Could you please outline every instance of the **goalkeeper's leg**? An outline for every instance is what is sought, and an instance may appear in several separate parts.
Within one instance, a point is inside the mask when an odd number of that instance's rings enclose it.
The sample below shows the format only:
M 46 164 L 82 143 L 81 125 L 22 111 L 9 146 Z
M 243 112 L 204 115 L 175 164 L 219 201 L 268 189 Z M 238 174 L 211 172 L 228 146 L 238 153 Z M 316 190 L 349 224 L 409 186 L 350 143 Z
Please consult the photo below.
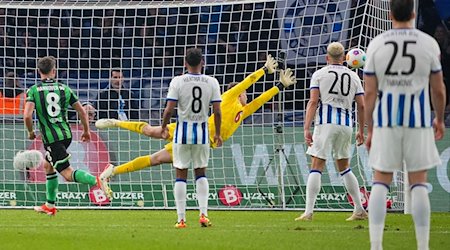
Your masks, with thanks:
M 114 119 L 99 119 L 95 124 L 97 128 L 102 129 L 108 128 L 115 127 L 121 128 L 127 130 L 154 138 L 159 139 L 163 139 L 161 136 L 161 127 L 159 126 L 152 126 L 145 122 L 139 121 L 122 121 Z
M 123 164 L 113 168 L 110 174 L 106 173 L 107 169 L 99 176 L 102 178 L 109 178 L 115 175 L 132 172 L 140 170 L 148 167 L 160 165 L 164 163 L 172 163 L 172 158 L 171 153 L 165 148 L 151 155 L 144 156 L 138 157 L 129 162 Z

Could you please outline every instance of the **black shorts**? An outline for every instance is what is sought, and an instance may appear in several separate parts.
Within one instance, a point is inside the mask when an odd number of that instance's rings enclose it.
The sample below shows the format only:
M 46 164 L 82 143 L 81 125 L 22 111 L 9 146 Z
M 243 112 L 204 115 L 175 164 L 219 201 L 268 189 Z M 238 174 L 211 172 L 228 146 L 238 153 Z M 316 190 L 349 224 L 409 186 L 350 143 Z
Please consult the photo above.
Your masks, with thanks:
M 72 140 L 71 138 L 49 144 L 44 145 L 46 151 L 45 158 L 58 172 L 60 172 L 70 166 L 69 160 L 71 156 L 67 151 L 67 149 L 70 145 Z

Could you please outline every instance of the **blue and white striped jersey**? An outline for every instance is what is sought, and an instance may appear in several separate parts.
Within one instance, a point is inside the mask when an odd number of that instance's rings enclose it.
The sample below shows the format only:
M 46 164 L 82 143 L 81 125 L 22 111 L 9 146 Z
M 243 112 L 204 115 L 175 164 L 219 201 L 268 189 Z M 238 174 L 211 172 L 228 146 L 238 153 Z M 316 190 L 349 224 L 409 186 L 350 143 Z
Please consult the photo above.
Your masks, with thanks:
M 429 35 L 416 29 L 392 29 L 379 35 L 371 41 L 367 50 L 367 59 L 364 70 L 364 74 L 369 75 L 376 75 L 378 83 L 378 96 L 375 108 L 373 114 L 374 126 L 379 127 L 406 127 L 415 128 L 432 126 L 430 102 L 429 97 L 429 76 L 434 72 L 440 72 L 442 69 L 440 62 L 440 50 L 437 42 Z
M 344 65 L 327 65 L 313 74 L 311 80 L 310 89 L 319 89 L 320 93 L 320 103 L 316 112 L 315 123 L 316 125 L 327 124 L 334 124 L 353 127 L 352 106 L 353 102 L 356 95 L 363 95 L 364 91 L 359 76 Z
M 212 102 L 221 102 L 221 97 L 219 84 L 217 80 L 213 77 L 201 74 L 193 74 L 189 73 L 180 76 L 174 77 L 170 84 L 167 99 L 170 100 L 177 101 L 178 113 L 176 127 L 173 138 L 173 142 L 179 144 L 209 144 L 208 126 L 209 108 Z

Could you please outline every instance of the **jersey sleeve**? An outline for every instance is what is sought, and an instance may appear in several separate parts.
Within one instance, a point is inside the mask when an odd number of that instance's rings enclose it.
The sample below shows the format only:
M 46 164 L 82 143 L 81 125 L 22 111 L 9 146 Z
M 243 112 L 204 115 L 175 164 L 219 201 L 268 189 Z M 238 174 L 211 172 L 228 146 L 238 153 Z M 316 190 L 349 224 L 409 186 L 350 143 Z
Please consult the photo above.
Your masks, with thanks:
M 355 95 L 364 95 L 364 89 L 362 85 L 361 79 L 359 77 L 356 73 L 352 72 L 353 73 L 352 76 L 354 83 L 356 87 L 356 90 Z
M 221 96 L 219 82 L 215 79 L 213 86 L 213 90 L 211 102 L 221 102 L 222 99 Z
M 319 83 L 318 74 L 316 71 L 312 76 L 310 82 L 310 88 L 308 89 L 319 89 Z
M 438 44 L 434 38 L 433 40 L 431 53 L 431 72 L 436 73 L 436 72 L 440 72 L 442 69 L 441 60 L 440 62 L 441 53 L 440 48 Z
M 251 115 L 255 112 L 262 106 L 271 99 L 277 94 L 279 93 L 279 88 L 275 86 L 270 89 L 261 94 L 261 95 L 248 104 L 244 106 L 243 111 L 243 119 L 244 119 Z
M 263 68 L 261 68 L 248 76 L 241 82 L 224 93 L 224 98 L 230 98 L 227 100 L 232 100 L 236 98 L 248 88 L 253 84 L 257 82 L 265 73 Z
M 33 92 L 34 94 L 34 87 L 32 87 L 28 89 L 26 93 L 26 102 L 31 102 L 35 103 L 35 98 Z
M 179 96 L 177 88 L 177 83 L 176 79 L 178 78 L 174 78 L 170 83 L 167 95 L 167 100 L 178 101 L 179 97 Z
M 69 104 L 72 106 L 74 103 L 78 101 L 78 97 L 77 96 L 73 91 L 71 88 L 67 87 L 68 90 L 70 94 Z

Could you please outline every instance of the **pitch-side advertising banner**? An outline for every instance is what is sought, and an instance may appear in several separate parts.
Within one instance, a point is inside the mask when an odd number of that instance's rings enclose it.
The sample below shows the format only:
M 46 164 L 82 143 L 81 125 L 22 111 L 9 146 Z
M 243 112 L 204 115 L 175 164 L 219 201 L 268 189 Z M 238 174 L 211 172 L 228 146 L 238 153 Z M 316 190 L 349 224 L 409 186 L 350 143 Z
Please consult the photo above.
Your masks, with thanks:
M 213 207 L 232 208 L 263 208 L 280 207 L 283 201 L 286 208 L 304 208 L 305 186 L 309 171 L 308 166 L 310 161 L 305 152 L 302 128 L 285 128 L 283 155 L 275 152 L 273 127 L 247 127 L 243 126 L 220 149 L 213 150 L 208 174 L 210 182 L 209 204 Z M 60 178 L 57 206 L 85 206 L 100 207 L 104 206 L 125 207 L 151 207 L 165 208 L 174 207 L 172 190 L 174 177 L 171 165 L 167 164 L 124 175 L 117 176 L 112 179 L 112 188 L 115 192 L 112 201 L 107 199 L 101 190 L 96 187 L 67 183 Z M 30 206 L 40 204 L 45 201 L 45 175 L 42 167 L 29 171 L 18 171 L 13 168 L 12 159 L 15 153 L 24 149 L 42 149 L 40 140 L 31 142 L 24 138 L 26 133 L 22 130 L 14 130 L 14 125 L 1 125 L 0 131 L 12 131 L 3 135 L 0 147 L 0 206 Z M 68 151 L 72 154 L 71 162 L 74 168 L 83 168 L 98 176 L 109 161 L 115 164 L 126 162 L 138 156 L 158 151 L 165 143 L 158 140 L 151 140 L 129 132 L 120 130 L 110 130 L 100 133 L 94 129 L 91 144 L 78 143 L 79 133 L 77 127 L 73 127 L 74 133 L 74 141 Z M 429 188 L 432 211 L 450 211 L 450 181 L 449 177 L 450 143 L 450 129 L 447 129 L 445 138 L 437 142 L 442 164 L 429 171 Z M 351 209 L 351 201 L 346 193 L 341 180 L 332 160 L 329 159 L 322 177 L 323 186 L 316 202 L 319 208 Z M 372 172 L 367 165 L 368 151 L 362 146 L 357 149 L 354 145 L 351 166 L 361 185 L 361 198 L 364 204 L 370 195 Z M 396 209 L 402 208 L 402 174 L 396 174 L 386 206 Z M 195 208 L 195 193 L 193 187 L 194 181 L 189 181 L 188 186 L 188 205 Z M 247 140 L 250 134 L 265 136 L 254 136 L 252 140 Z M 284 183 L 279 182 L 281 169 Z

